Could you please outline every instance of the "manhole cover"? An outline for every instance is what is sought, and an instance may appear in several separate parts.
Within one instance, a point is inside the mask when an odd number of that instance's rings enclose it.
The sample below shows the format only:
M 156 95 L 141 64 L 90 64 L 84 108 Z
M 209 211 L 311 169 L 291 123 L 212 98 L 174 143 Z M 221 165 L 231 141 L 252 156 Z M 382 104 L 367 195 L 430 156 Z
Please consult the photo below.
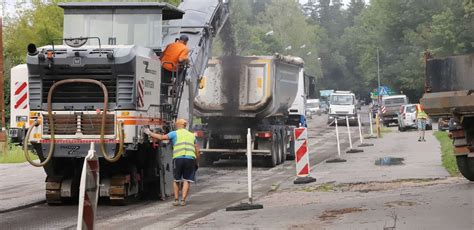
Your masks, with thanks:
M 404 158 L 390 157 L 381 157 L 375 161 L 375 165 L 384 166 L 399 165 L 403 165 Z

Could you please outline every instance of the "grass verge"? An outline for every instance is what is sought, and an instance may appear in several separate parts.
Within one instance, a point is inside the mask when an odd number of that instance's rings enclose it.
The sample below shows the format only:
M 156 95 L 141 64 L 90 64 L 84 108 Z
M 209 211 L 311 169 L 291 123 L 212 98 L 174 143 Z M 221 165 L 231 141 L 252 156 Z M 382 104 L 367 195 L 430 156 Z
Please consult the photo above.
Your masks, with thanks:
M 16 145 L 9 143 L 7 148 L 7 152 L 5 153 L 0 154 L 0 164 L 5 163 L 21 163 L 26 162 L 26 159 L 22 148 Z M 31 159 L 35 160 L 39 158 L 38 157 L 30 153 Z
M 451 176 L 457 176 L 459 173 L 455 157 L 453 154 L 454 148 L 452 142 L 452 140 L 448 137 L 448 133 L 446 132 L 441 131 L 437 131 L 433 133 L 435 134 L 434 135 L 438 140 L 440 142 L 442 154 L 442 165 L 444 166 Z

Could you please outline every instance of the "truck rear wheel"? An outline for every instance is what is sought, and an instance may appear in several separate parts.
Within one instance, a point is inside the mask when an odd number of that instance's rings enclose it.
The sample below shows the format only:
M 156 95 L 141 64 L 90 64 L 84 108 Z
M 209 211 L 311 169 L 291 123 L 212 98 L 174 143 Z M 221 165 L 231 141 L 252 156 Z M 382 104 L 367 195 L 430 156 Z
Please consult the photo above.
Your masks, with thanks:
M 279 150 L 277 142 L 278 142 L 278 135 L 275 133 L 273 133 L 271 144 L 270 153 L 270 157 L 269 155 L 266 159 L 268 168 L 269 167 L 275 167 L 278 163 L 279 159 L 278 161 Z
M 282 129 L 280 133 L 281 133 L 281 137 L 280 148 L 281 155 L 280 160 L 281 158 L 281 163 L 284 163 L 286 159 L 287 155 L 287 144 L 288 142 L 286 133 L 284 129 Z
M 277 165 L 281 164 L 283 161 L 283 156 L 282 158 L 283 153 L 281 152 L 283 152 L 281 146 L 282 141 L 282 137 L 280 133 L 278 131 L 276 134 L 277 138 L 276 143 L 276 147 L 275 145 L 276 151 L 275 151 L 277 154 Z
M 468 155 L 464 155 L 462 156 L 456 156 L 456 159 L 459 170 L 464 177 L 470 181 L 474 181 L 474 158 L 470 157 L 466 156 Z
M 205 167 L 211 167 L 213 165 L 214 159 L 214 158 L 211 153 L 204 153 L 200 155 L 199 164 L 200 166 Z

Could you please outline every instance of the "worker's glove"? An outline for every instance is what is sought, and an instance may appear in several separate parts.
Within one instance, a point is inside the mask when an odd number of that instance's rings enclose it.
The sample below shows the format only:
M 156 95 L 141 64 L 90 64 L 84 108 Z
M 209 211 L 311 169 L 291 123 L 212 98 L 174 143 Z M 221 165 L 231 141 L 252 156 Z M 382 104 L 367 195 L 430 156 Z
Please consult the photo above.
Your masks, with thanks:
M 146 135 L 150 135 L 151 134 L 151 130 L 149 128 L 145 128 L 144 131 L 144 132 Z

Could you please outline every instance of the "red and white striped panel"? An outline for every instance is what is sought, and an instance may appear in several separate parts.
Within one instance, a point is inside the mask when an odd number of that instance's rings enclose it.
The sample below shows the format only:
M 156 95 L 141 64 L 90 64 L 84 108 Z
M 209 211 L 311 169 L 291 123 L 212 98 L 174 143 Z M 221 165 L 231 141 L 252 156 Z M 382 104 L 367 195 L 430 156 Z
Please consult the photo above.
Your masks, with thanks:
M 298 177 L 304 177 L 309 175 L 310 171 L 309 159 L 308 146 L 307 130 L 304 126 L 299 128 L 295 128 L 294 131 L 295 150 L 296 172 Z
M 97 157 L 93 156 L 92 159 L 85 159 L 84 163 L 83 170 L 81 177 L 80 190 L 80 200 L 78 221 L 82 222 L 81 223 L 82 229 L 95 229 L 95 219 L 98 199 L 99 185 L 99 163 Z M 95 151 L 91 149 L 90 151 Z
M 13 101 L 14 107 L 16 109 L 27 109 L 28 107 L 28 99 L 27 101 L 28 95 L 28 90 L 27 83 L 25 82 L 15 82 L 15 89 Z
M 139 80 L 138 83 L 137 89 L 138 95 L 137 101 L 138 107 L 144 107 L 144 85 L 143 80 Z
M 386 109 L 385 106 L 381 106 L 381 110 L 382 114 L 385 114 L 386 113 Z

